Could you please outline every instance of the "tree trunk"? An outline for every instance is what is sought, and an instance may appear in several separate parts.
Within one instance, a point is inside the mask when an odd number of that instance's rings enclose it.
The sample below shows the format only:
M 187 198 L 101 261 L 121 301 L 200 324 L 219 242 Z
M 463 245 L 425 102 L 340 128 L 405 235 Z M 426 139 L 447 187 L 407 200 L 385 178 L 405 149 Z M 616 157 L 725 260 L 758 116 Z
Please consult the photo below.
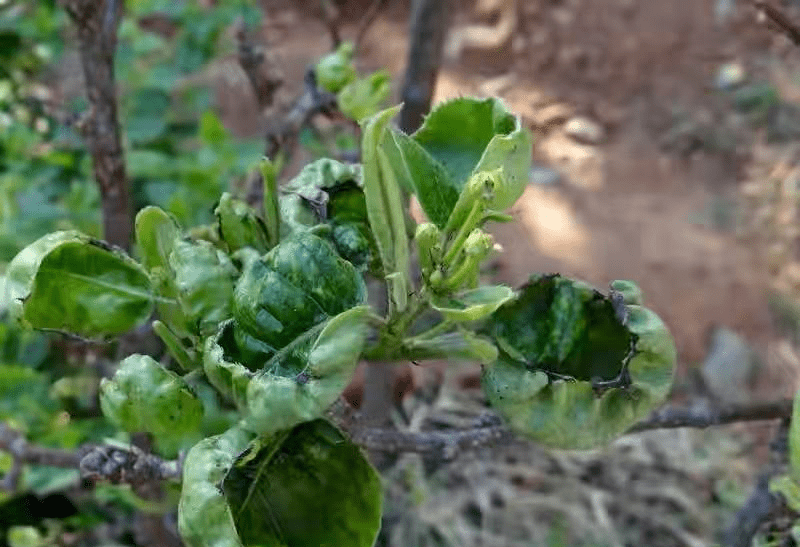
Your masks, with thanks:
M 83 135 L 93 159 L 94 174 L 100 190 L 102 207 L 104 238 L 108 243 L 129 250 L 133 228 L 130 193 L 128 187 L 118 121 L 114 68 L 114 60 L 117 38 L 117 30 L 122 8 L 122 0 L 63 0 L 63 4 L 76 26 L 88 100 L 90 107 L 83 129 Z

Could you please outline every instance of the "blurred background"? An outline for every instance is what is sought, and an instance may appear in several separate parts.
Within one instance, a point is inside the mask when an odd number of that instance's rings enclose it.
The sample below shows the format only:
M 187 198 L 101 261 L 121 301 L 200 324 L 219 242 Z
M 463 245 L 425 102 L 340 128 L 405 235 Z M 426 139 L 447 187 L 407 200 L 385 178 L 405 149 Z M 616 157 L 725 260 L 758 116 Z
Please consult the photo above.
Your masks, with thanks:
M 640 0 L 451 0 L 440 23 L 445 32 L 431 101 L 468 95 L 501 97 L 534 134 L 534 166 L 524 196 L 510 212 L 517 221 L 492 228 L 503 249 L 486 275 L 516 287 L 533 272 L 559 272 L 604 288 L 614 279 L 633 279 L 675 336 L 680 358 L 673 399 L 683 401 L 699 397 L 726 404 L 792 398 L 800 376 L 800 47 L 760 17 L 753 4 L 743 0 L 646 1 Z M 285 181 L 311 159 L 327 155 L 344 158 L 357 154 L 358 130 L 352 123 L 324 115 L 302 120 L 288 141 L 282 125 L 303 96 L 307 71 L 341 39 L 356 41 L 355 63 L 361 73 L 385 68 L 391 74 L 392 102 L 400 102 L 408 60 L 412 0 L 138 0 L 125 3 L 116 59 L 118 93 L 127 167 L 135 208 L 151 203 L 165 207 L 187 226 L 210 221 L 214 201 L 227 189 L 245 196 L 252 187 L 252 165 L 279 140 Z M 665 430 L 629 435 L 602 451 L 575 453 L 549 451 L 523 442 L 461 454 L 455 462 L 433 462 L 408 454 L 381 461 L 387 488 L 386 516 L 379 546 L 698 546 L 718 544 L 769 460 L 775 422 L 758 422 L 701 430 Z M 4 266 L 23 246 L 51 230 L 72 227 L 100 236 L 100 200 L 80 131 L 87 104 L 75 31 L 58 2 L 0 0 L 0 261 Z M 1 326 L 0 416 L 40 440 L 63 434 L 64 400 L 87 410 L 95 405 L 78 385 L 84 352 L 57 370 L 75 380 L 50 389 L 50 342 Z M 397 376 L 391 419 L 411 430 L 432 423 L 458 428 L 483 407 L 476 366 L 427 363 Z M 12 376 L 20 373 L 52 398 L 36 423 L 22 423 Z M 124 537 L 125 523 L 103 521 L 101 536 L 77 534 L 41 537 L 56 544 L 114 544 Z M 754 545 L 794 545 L 790 517 L 763 526 Z M 243 44 L 259 53 L 262 82 L 274 82 L 266 101 L 241 61 Z M 800 2 L 775 0 L 774 5 L 800 25 Z M 108 504 L 126 502 L 111 494 L 93 503 L 101 516 Z M 69 442 L 75 445 L 99 434 L 86 427 Z M 61 491 L 55 478 L 37 491 L 42 496 Z M 0 530 L 16 523 L 4 510 L 0 504 Z M 351 402 L 360 403 L 362 383 L 348 391 Z

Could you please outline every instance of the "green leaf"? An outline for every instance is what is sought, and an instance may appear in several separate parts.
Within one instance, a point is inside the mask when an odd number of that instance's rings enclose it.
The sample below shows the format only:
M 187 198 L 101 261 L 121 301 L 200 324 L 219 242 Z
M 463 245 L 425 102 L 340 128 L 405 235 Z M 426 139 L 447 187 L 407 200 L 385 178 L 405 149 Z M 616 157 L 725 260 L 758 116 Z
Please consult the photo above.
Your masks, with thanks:
M 264 220 L 266 231 L 268 248 L 270 249 L 277 245 L 280 239 L 280 215 L 277 176 L 277 170 L 274 163 L 264 156 L 259 165 L 263 183 L 263 190 L 264 194 L 263 199 Z
M 481 319 L 493 313 L 501 306 L 514 297 L 514 291 L 508 287 L 497 285 L 483 286 L 476 289 L 468 290 L 452 296 L 432 298 L 431 307 L 438 311 L 448 320 L 454 322 L 466 322 Z
M 351 547 L 372 547 L 380 527 L 383 495 L 379 477 L 359 448 L 331 424 L 321 419 L 297 426 L 290 431 L 254 441 L 246 451 L 238 457 L 222 482 L 222 488 L 228 501 L 238 534 L 244 546 L 269 545 L 303 546 L 320 545 L 339 545 Z
M 306 166 L 300 174 L 282 188 L 285 194 L 280 199 L 281 216 L 293 234 L 315 228 L 316 235 L 322 235 L 319 227 L 323 225 L 330 228 L 326 235 L 342 257 L 354 264 L 360 270 L 379 271 L 377 245 L 370 231 L 360 165 L 347 165 L 331 159 L 320 159 Z
M 609 442 L 621 434 L 661 403 L 669 391 L 676 358 L 674 342 L 662 321 L 651 311 L 639 306 L 627 306 L 624 319 L 613 301 L 585 284 L 556 276 L 535 276 L 519 292 L 517 298 L 498 309 L 488 321 L 486 331 L 500 349 L 500 359 L 483 369 L 483 386 L 490 403 L 502 413 L 514 430 L 545 444 L 561 448 L 588 448 Z
M 789 456 L 790 472 L 796 481 L 800 474 L 800 391 L 799 389 L 794 398 L 793 408 L 788 440 L 789 440 Z
M 318 335 L 316 329 L 310 330 L 307 336 L 301 336 L 290 346 L 286 346 L 267 363 L 264 368 L 253 376 L 247 388 L 247 403 L 249 415 L 246 421 L 247 427 L 262 434 L 274 432 L 319 417 L 338 398 L 350 382 L 361 354 L 366 336 L 366 321 L 370 308 L 363 306 L 350 309 L 329 320 Z
M 156 206 L 149 206 L 142 209 L 137 213 L 135 221 L 135 231 L 136 241 L 143 265 L 150 270 L 157 267 L 164 268 L 169 267 L 169 256 L 179 235 L 179 228 L 174 218 Z
M 218 147 L 228 139 L 228 134 L 221 120 L 214 112 L 209 110 L 203 113 L 200 119 L 199 135 L 202 141 L 213 147 Z
M 495 187 L 490 209 L 500 211 L 512 205 L 521 195 L 526 185 L 531 162 L 531 138 L 529 133 L 498 99 L 459 98 L 437 105 L 426 118 L 418 131 L 410 138 L 395 132 L 395 140 L 400 150 L 416 194 L 428 218 L 440 228 L 444 227 L 470 177 L 478 173 L 502 168 L 502 183 Z
M 203 336 L 215 332 L 221 322 L 231 317 L 234 281 L 237 272 L 229 257 L 206 241 L 197 241 L 177 240 L 169 257 L 170 267 L 174 273 L 179 302 L 191 333 Z
M 251 247 L 262 253 L 266 252 L 269 248 L 267 231 L 263 221 L 257 215 L 254 209 L 244 202 L 233 198 L 229 193 L 224 192 L 214 212 L 217 219 L 221 239 L 224 241 L 231 253 L 245 247 Z
M 118 426 L 129 432 L 147 432 L 153 434 L 157 439 L 183 435 L 198 428 L 203 415 L 202 405 L 183 379 L 173 372 L 168 370 L 149 356 L 135 354 L 123 359 L 112 380 L 102 379 L 100 385 L 100 404 L 104 415 Z
M 800 484 L 794 479 L 790 473 L 777 476 L 770 479 L 769 486 L 770 491 L 781 495 L 792 510 L 796 512 L 800 511 Z
M 400 106 L 385 110 L 362 123 L 363 131 L 362 148 L 364 175 L 364 187 L 369 223 L 376 240 L 384 272 L 389 288 L 390 311 L 404 311 L 406 303 L 406 299 L 412 287 L 409 274 L 409 253 L 403 205 L 404 201 L 396 177 L 395 171 L 384 148 L 383 143 L 387 135 L 389 121 L 399 112 Z
M 362 278 L 350 263 L 340 258 L 329 243 L 309 233 L 300 233 L 286 239 L 261 259 L 248 263 L 236 286 L 234 298 L 235 334 L 240 351 L 244 352 L 244 364 L 254 370 L 259 369 L 276 351 L 324 320 L 362 303 L 366 297 L 366 288 Z
M 126 332 L 147 320 L 153 310 L 153 296 L 149 278 L 140 265 L 121 251 L 109 247 L 104 243 L 75 232 L 57 232 L 41 238 L 21 251 L 11 262 L 7 271 L 6 300 L 13 315 L 35 328 L 65 331 L 88 337 Z
M 140 90 L 131 98 L 132 104 L 125 123 L 128 139 L 134 143 L 143 143 L 152 141 L 164 134 L 167 128 L 168 112 L 170 105 L 170 96 L 166 91 L 156 88 L 145 88 Z
M 391 76 L 387 70 L 379 70 L 364 78 L 355 79 L 343 87 L 337 94 L 337 103 L 340 110 L 344 115 L 353 120 L 358 121 L 376 114 L 387 100 L 391 91 Z
M 178 512 L 178 525 L 181 537 L 188 547 L 245 547 L 238 536 L 230 507 L 220 486 L 226 474 L 240 453 L 247 447 L 252 435 L 240 428 L 234 427 L 222 434 L 204 439 L 191 448 L 186 457 L 183 464 L 182 489 Z
M 352 42 L 342 42 L 335 51 L 323 57 L 318 63 L 315 68 L 316 79 L 318 86 L 332 93 L 337 93 L 346 85 L 356 78 L 356 72 L 353 66 L 352 61 L 354 50 L 354 46 Z
M 492 342 L 467 330 L 459 329 L 455 331 L 431 337 L 422 335 L 404 340 L 403 345 L 409 359 L 461 359 L 477 361 L 482 364 L 492 363 L 498 359 L 498 350 Z
M 247 410 L 247 388 L 253 375 L 252 371 L 237 361 L 238 350 L 233 333 L 234 323 L 232 319 L 222 323 L 217 334 L 206 338 L 203 353 L 203 368 L 209 383 L 217 389 L 222 396 L 241 410 Z

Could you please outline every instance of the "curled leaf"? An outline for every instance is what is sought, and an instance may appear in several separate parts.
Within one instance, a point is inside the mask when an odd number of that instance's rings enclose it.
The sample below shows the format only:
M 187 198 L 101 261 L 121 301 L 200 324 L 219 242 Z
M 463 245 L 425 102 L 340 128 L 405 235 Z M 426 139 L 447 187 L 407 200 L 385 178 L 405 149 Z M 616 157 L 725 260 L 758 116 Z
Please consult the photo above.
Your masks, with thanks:
M 234 252 L 244 247 L 251 247 L 262 253 L 267 251 L 270 247 L 267 229 L 264 223 L 257 215 L 254 209 L 244 202 L 233 198 L 228 192 L 223 193 L 217 206 L 214 211 L 217 220 L 220 237 L 225 243 L 230 252 Z
M 253 439 L 240 429 L 235 428 L 221 435 L 203 440 L 190 450 L 184 463 L 183 483 L 178 520 L 182 540 L 190 547 L 240 547 L 306 545 L 346 545 L 356 547 L 371 547 L 374 543 L 380 526 L 382 493 L 379 476 L 358 448 L 332 425 L 323 420 L 315 420 L 274 434 Z
M 153 296 L 150 280 L 140 265 L 120 250 L 76 232 L 57 232 L 43 237 L 22 250 L 9 264 L 6 276 L 5 297 L 11 314 L 34 328 L 64 331 L 88 337 L 119 334 L 145 322 L 153 311 Z
M 397 132 L 392 133 L 400 156 L 393 159 L 393 164 L 406 170 L 410 184 L 428 218 L 438 226 L 444 228 L 471 176 L 484 172 L 502 173 L 494 187 L 489 209 L 501 211 L 512 205 L 521 195 L 526 185 L 531 161 L 531 137 L 518 118 L 512 115 L 498 99 L 459 98 L 437 105 L 425 119 L 419 130 L 410 137 Z M 470 203 L 463 203 L 464 208 L 469 211 Z
M 586 448 L 610 442 L 664 401 L 670 387 L 676 358 L 674 342 L 663 322 L 650 310 L 637 306 L 627 306 L 627 320 L 622 322 L 613 301 L 587 285 L 557 276 L 535 277 L 520 290 L 517 297 L 497 310 L 488 321 L 486 331 L 500 349 L 499 360 L 484 368 L 482 380 L 484 390 L 489 400 L 506 418 L 513 429 L 540 442 L 560 448 Z
M 337 93 L 346 85 L 355 79 L 356 72 L 352 62 L 354 51 L 354 45 L 350 42 L 342 42 L 335 51 L 323 57 L 318 63 L 315 68 L 315 72 L 317 84 L 322 88 L 332 93 Z
M 179 436 L 197 429 L 203 416 L 203 406 L 182 378 L 165 368 L 149 356 L 135 354 L 123 359 L 112 380 L 102 379 L 100 386 L 100 402 L 103 414 L 118 426 L 130 432 L 149 432 L 157 438 Z
M 491 314 L 514 297 L 514 291 L 509 287 L 498 285 L 489 285 L 465 291 L 455 295 L 436 297 L 432 299 L 431 306 L 442 314 L 445 319 L 454 322 L 466 322 L 481 319 Z

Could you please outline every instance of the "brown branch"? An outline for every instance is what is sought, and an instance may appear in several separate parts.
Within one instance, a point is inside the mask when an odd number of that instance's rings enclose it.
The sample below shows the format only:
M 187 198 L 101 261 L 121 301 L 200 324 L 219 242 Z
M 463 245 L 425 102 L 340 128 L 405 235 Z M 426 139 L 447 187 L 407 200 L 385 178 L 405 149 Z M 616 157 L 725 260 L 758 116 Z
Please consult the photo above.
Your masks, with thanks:
M 264 110 L 273 104 L 276 92 L 284 82 L 283 76 L 279 72 L 273 63 L 268 62 L 268 53 L 265 47 L 258 44 L 254 44 L 248 35 L 243 20 L 239 20 L 237 31 L 238 51 L 238 62 L 247 76 L 251 84 L 260 108 Z
M 400 114 L 400 129 L 409 134 L 418 128 L 425 114 L 429 112 L 438 73 L 441 63 L 446 32 L 448 28 L 450 0 L 413 0 L 410 29 L 410 40 L 406 71 L 404 78 L 402 93 L 403 108 Z
M 633 433 L 648 430 L 686 427 L 699 428 L 749 421 L 761 421 L 787 418 L 791 416 L 793 400 L 787 399 L 769 402 L 760 402 L 751 404 L 729 405 L 713 408 L 706 405 L 697 405 L 685 408 L 679 407 L 667 406 L 653 412 L 650 416 L 632 427 L 628 432 Z
M 765 0 L 752 0 L 756 9 L 771 21 L 784 33 L 791 39 L 794 44 L 800 46 L 800 30 L 786 15 L 776 8 L 771 5 Z
M 0 451 L 8 453 L 13 459 L 12 470 L 4 476 L 2 484 L 3 489 L 12 491 L 16 489 L 21 470 L 23 465 L 35 465 L 80 470 L 82 478 L 138 485 L 166 480 L 180 481 L 180 461 L 164 460 L 154 455 L 146 453 L 136 447 L 126 448 L 99 445 L 83 445 L 74 451 L 69 451 L 39 446 L 29 443 L 22 433 L 0 422 Z
M 122 7 L 122 0 L 60 0 L 76 26 L 88 100 L 90 106 L 83 133 L 84 138 L 93 160 L 95 178 L 100 188 L 103 216 L 104 238 L 110 243 L 124 249 L 129 249 L 132 235 L 132 218 L 131 201 L 127 181 L 118 120 L 114 68 L 114 56 L 117 39 L 117 33 Z
M 781 496 L 770 491 L 770 480 L 785 469 L 787 461 L 789 420 L 784 420 L 778 428 L 776 435 L 771 444 L 772 462 L 768 469 L 760 475 L 752 492 L 741 508 L 737 512 L 730 526 L 725 532 L 723 544 L 728 547 L 750 547 L 753 539 L 763 524 L 772 518 L 785 506 Z
M 319 114 L 325 114 L 331 116 L 336 112 L 336 96 L 317 87 L 314 69 L 310 68 L 305 74 L 303 90 L 294 103 L 291 109 L 275 127 L 269 129 L 266 134 L 267 145 L 265 155 L 270 158 L 275 158 L 278 152 L 283 151 L 287 152 L 293 149 L 302 128 L 308 124 L 313 117 Z
M 339 29 L 339 20 L 340 14 L 338 9 L 332 2 L 331 0 L 320 0 L 321 8 L 321 13 L 323 21 L 331 37 L 332 43 L 332 49 L 336 49 L 341 44 L 341 35 Z
M 367 32 L 375 20 L 386 0 L 373 0 L 366 12 L 359 22 L 354 43 L 354 50 L 358 52 L 365 36 Z

